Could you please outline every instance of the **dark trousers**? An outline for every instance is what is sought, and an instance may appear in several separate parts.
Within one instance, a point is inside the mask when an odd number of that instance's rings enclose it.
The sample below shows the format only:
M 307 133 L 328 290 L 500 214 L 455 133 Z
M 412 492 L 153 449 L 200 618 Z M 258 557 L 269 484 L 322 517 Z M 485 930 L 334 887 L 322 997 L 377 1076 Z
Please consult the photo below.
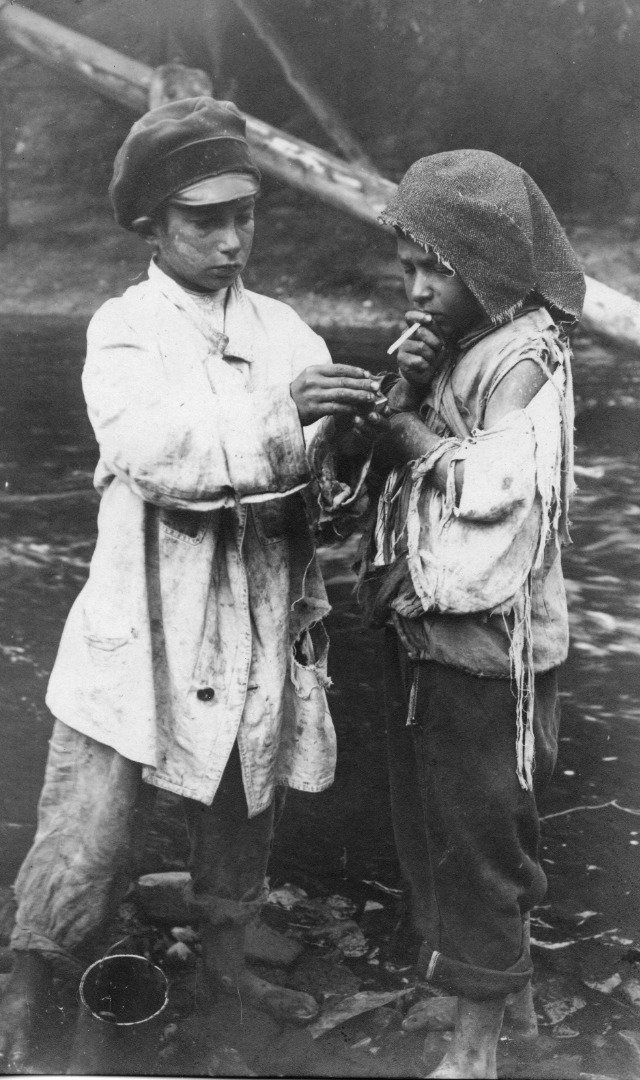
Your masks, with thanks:
M 393 824 L 399 860 L 411 899 L 414 923 L 424 940 L 419 963 L 423 976 L 450 992 L 477 999 L 499 997 L 520 990 L 531 979 L 531 961 L 523 937 L 525 915 L 546 893 L 546 879 L 539 861 L 539 824 L 535 798 L 550 779 L 556 761 L 559 712 L 556 670 L 535 677 L 535 792 L 522 791 L 516 773 L 516 699 L 509 679 L 482 678 L 430 661 L 411 663 L 393 631 L 385 635 L 385 696 Z M 407 725 L 411 684 L 414 688 L 412 725 Z
M 208 806 L 190 799 L 183 800 L 191 848 L 189 865 L 192 877 L 193 899 L 211 924 L 242 923 L 252 919 L 262 905 L 266 870 L 273 837 L 275 809 L 281 810 L 282 794 L 265 810 L 249 819 L 237 745 L 235 743 L 212 805 Z

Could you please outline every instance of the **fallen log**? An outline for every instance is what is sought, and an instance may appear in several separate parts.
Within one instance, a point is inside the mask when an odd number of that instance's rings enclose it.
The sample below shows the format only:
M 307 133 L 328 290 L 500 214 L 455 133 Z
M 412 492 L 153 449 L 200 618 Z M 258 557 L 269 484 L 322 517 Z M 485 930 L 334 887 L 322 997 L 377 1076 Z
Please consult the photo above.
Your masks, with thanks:
M 0 6 L 0 29 L 11 42 L 62 76 L 71 76 L 90 86 L 96 92 L 141 114 L 147 110 L 154 69 L 32 11 L 19 4 L 5 0 Z M 247 115 L 247 135 L 259 168 L 369 223 L 377 224 L 377 217 L 394 189 L 393 184 L 372 172 L 346 162 L 268 124 Z
M 9 0 L 5 0 L 0 9 L 0 27 L 10 41 L 31 56 L 54 69 L 61 76 L 68 74 L 83 82 L 102 95 L 139 112 L 147 110 L 148 91 L 153 69 L 110 48 Z
M 157 66 L 153 72 L 149 87 L 148 109 L 153 109 L 163 104 L 190 97 L 201 96 L 213 96 L 213 86 L 210 78 L 203 70 L 187 67 L 181 63 L 173 62 Z
M 625 348 L 637 349 L 640 345 L 640 303 L 628 296 L 595 279 L 586 276 L 587 289 L 581 323 L 584 329 L 596 333 Z
M 15 3 L 4 0 L 0 5 L 0 29 L 12 43 L 62 75 L 71 75 L 101 94 L 140 113 L 147 109 L 154 69 Z M 370 170 L 344 161 L 247 114 L 247 136 L 259 167 L 268 173 L 368 223 L 379 226 L 378 215 L 395 189 L 394 184 Z M 588 277 L 583 326 L 624 347 L 640 349 L 640 303 Z

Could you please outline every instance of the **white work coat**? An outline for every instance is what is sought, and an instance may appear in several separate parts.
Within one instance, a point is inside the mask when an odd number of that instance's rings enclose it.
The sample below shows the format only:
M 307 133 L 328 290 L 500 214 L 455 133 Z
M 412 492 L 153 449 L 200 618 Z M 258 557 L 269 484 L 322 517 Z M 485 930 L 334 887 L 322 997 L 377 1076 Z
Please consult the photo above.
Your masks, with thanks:
M 239 280 L 228 293 L 223 335 L 213 327 L 200 302 L 151 264 L 148 279 L 103 306 L 90 322 L 83 388 L 101 454 L 94 481 L 101 494 L 97 542 L 88 580 L 68 616 L 47 694 L 47 706 L 63 722 L 143 764 L 147 782 L 208 804 L 212 802 L 234 742 L 237 738 L 250 816 L 269 806 L 277 782 L 308 791 L 324 790 L 333 780 L 336 738 L 325 701 L 327 641 L 320 620 L 330 610 L 315 557 L 301 493 L 310 480 L 304 437 L 289 385 L 306 365 L 331 363 L 325 344 L 287 305 L 245 290 Z

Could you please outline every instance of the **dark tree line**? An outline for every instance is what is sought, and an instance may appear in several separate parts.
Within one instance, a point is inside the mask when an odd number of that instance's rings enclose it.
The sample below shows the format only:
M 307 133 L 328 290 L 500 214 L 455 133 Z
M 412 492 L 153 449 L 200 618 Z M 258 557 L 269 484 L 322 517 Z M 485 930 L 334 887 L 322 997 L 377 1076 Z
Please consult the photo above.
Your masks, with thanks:
M 463 146 L 490 148 L 527 168 L 561 208 L 583 210 L 635 208 L 640 158 L 640 0 L 260 0 L 312 77 L 339 109 L 381 171 L 396 178 L 411 160 L 425 153 Z M 177 58 L 213 73 L 217 94 L 231 95 L 250 112 L 330 148 L 325 135 L 282 76 L 278 66 L 235 9 L 233 0 L 27 0 L 29 6 L 154 64 Z

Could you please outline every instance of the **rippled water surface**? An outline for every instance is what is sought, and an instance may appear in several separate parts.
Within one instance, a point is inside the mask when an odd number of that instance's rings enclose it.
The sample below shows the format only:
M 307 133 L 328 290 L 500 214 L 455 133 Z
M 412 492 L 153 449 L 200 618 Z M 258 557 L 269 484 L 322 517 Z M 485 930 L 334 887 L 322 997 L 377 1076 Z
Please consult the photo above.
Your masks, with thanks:
M 563 679 L 564 721 L 559 769 L 541 812 L 546 815 L 545 852 L 551 902 L 603 912 L 606 924 L 632 936 L 636 931 L 640 849 L 640 817 L 613 806 L 594 809 L 614 799 L 628 810 L 639 809 L 640 715 L 637 674 L 640 651 L 640 467 L 637 454 L 640 412 L 640 357 L 624 356 L 582 337 L 576 342 L 577 454 L 579 490 L 572 515 L 574 545 L 564 556 L 571 607 L 572 651 Z M 4 853 L 0 881 L 10 883 L 32 835 L 50 722 L 43 703 L 45 686 L 67 610 L 85 577 L 94 539 L 96 500 L 89 488 L 97 453 L 79 389 L 85 327 L 73 322 L 30 319 L 1 321 L 0 563 L 3 582 L 0 598 L 0 656 L 3 711 L 0 817 Z M 349 550 L 323 553 L 334 610 L 331 617 L 333 689 L 330 700 L 339 735 L 340 759 L 336 785 L 321 797 L 291 794 L 274 853 L 273 874 L 325 889 L 366 880 L 398 884 L 387 805 L 375 633 L 362 633 L 352 591 Z M 151 844 L 148 870 L 181 866 L 182 827 L 169 805 Z M 329 340 L 336 358 L 378 366 L 386 341 L 343 332 Z

